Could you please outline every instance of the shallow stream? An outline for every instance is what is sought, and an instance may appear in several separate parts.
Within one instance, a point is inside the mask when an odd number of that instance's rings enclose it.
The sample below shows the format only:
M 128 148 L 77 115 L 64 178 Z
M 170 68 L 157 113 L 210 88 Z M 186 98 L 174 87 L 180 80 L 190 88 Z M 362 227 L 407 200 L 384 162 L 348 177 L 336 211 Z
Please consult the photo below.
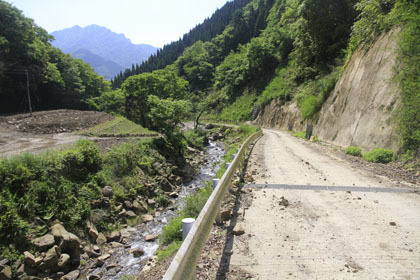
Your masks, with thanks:
M 138 275 L 141 269 L 146 265 L 148 261 L 155 253 L 158 248 L 158 240 L 150 242 L 145 241 L 146 236 L 151 235 L 160 234 L 163 228 L 168 222 L 176 214 L 176 210 L 170 210 L 168 209 L 155 216 L 154 221 L 146 224 L 141 223 L 134 227 L 129 227 L 122 230 L 122 234 L 128 236 L 128 243 L 123 247 L 112 249 L 111 255 L 102 266 L 84 272 L 83 275 L 88 275 L 88 280 L 90 275 L 96 275 L 103 279 L 136 279 L 126 276 L 134 276 Z M 217 143 L 211 142 L 205 151 L 204 163 L 199 172 L 190 183 L 183 185 L 174 208 L 172 205 L 171 209 L 177 209 L 181 207 L 186 196 L 198 188 L 204 187 L 206 181 L 211 181 L 219 169 L 219 164 L 222 160 L 224 153 L 224 148 L 223 143 Z M 139 248 L 145 251 L 144 255 L 136 259 L 131 251 Z

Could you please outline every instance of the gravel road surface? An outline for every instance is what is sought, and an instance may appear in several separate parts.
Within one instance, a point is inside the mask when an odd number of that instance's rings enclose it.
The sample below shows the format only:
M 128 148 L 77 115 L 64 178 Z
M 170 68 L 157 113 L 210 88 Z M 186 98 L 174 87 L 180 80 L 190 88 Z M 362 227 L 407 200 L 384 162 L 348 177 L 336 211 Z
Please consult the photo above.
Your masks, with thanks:
M 255 279 L 420 279 L 420 197 L 418 191 L 403 192 L 406 186 L 396 185 L 384 178 L 354 167 L 331 154 L 326 153 L 318 145 L 292 137 L 288 133 L 274 130 L 264 130 L 264 136 L 257 143 L 252 153 L 248 169 L 253 175 L 254 183 L 263 185 L 258 188 L 251 185 L 245 195 L 252 198 L 251 206 L 243 208 L 244 216 L 237 222 L 245 229 L 245 234 L 235 237 L 230 262 L 230 272 L 238 268 L 255 276 Z M 236 279 L 234 273 L 227 273 L 226 279 Z M 372 190 L 372 187 L 381 188 L 380 192 Z M 333 188 L 339 186 L 345 188 Z

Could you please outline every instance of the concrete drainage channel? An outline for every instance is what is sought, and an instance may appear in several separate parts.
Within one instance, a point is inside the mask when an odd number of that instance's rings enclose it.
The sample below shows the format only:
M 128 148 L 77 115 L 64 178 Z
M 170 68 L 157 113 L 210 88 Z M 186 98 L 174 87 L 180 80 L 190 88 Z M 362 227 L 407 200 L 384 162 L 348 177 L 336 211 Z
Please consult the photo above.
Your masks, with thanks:
M 224 197 L 231 184 L 231 181 L 235 172 L 245 155 L 245 151 L 252 142 L 263 134 L 261 130 L 252 135 L 243 143 L 236 156 L 230 164 L 220 181 L 200 213 L 197 219 L 192 226 L 190 231 L 165 274 L 163 279 L 172 279 L 176 280 L 195 279 L 196 266 L 201 254 L 214 221 L 218 213 Z

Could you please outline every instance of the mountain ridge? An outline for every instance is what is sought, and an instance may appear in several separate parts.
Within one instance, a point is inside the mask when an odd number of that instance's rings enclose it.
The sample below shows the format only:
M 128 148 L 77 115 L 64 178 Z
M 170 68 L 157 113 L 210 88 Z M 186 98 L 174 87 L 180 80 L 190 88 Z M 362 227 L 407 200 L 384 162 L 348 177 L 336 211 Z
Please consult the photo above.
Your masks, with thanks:
M 130 39 L 121 33 L 116 33 L 105 27 L 93 24 L 85 27 L 75 26 L 52 32 L 51 34 L 56 39 L 51 44 L 64 52 L 71 54 L 75 57 L 83 60 L 88 63 L 94 61 L 98 62 L 98 58 L 93 56 L 98 56 L 102 58 L 104 63 L 103 65 L 92 65 L 96 72 L 110 79 L 119 72 L 135 64 L 140 63 L 148 58 L 159 49 L 158 48 L 147 44 L 133 44 Z M 117 70 L 115 64 L 119 65 Z M 86 53 L 86 49 L 91 55 Z

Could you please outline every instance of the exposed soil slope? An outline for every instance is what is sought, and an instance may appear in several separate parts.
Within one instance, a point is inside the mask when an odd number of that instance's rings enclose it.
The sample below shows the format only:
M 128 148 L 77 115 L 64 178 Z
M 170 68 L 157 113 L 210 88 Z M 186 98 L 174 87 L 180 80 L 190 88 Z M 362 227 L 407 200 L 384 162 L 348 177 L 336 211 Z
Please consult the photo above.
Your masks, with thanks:
M 55 110 L 53 111 L 47 111 L 35 112 L 32 118 L 27 114 L 23 114 L 4 117 L 0 117 L 0 156 L 9 156 L 25 152 L 38 152 L 47 149 L 73 143 L 82 137 L 70 133 L 92 127 L 98 124 L 114 119 L 114 117 L 106 113 L 91 111 L 63 110 Z
M 284 103 L 276 99 L 266 106 L 256 122 L 265 127 L 287 129 L 289 124 L 293 125 L 293 130 L 304 130 L 307 122 L 314 124 L 314 133 L 323 140 L 341 146 L 346 147 L 350 145 L 359 146 L 366 150 L 374 148 L 387 148 L 397 151 L 401 144 L 401 137 L 398 132 L 397 127 L 398 111 L 401 104 L 401 94 L 397 83 L 392 80 L 397 60 L 396 52 L 399 30 L 393 30 L 387 34 L 380 36 L 370 48 L 361 48 L 355 52 L 319 114 L 314 120 L 302 121 L 297 105 L 293 102 Z

